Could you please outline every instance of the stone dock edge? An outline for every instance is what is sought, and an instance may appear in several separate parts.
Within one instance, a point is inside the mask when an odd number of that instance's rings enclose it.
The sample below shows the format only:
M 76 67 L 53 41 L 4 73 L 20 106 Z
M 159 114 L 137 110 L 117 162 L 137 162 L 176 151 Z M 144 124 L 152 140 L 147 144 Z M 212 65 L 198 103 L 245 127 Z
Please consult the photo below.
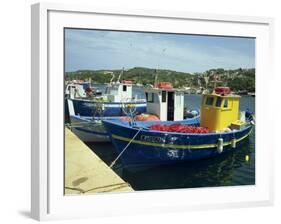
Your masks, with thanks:
M 64 191 L 65 195 L 86 194 L 100 193 L 111 192 L 130 192 L 134 191 L 130 184 L 126 182 L 121 178 L 106 164 L 86 145 L 73 133 L 67 128 L 65 128 L 65 159 L 64 163 L 65 167 L 65 182 Z

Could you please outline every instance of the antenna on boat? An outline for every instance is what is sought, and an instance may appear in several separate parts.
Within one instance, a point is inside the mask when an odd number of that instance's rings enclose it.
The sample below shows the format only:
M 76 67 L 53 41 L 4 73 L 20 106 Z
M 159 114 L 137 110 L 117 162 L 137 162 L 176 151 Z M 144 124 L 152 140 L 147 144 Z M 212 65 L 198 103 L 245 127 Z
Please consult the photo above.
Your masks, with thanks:
M 112 77 L 110 81 L 110 85 L 111 85 L 115 77 L 115 75 L 112 71 L 111 73 Z
M 123 66 L 122 70 L 119 75 L 117 81 L 117 83 L 120 83 L 120 79 L 123 74 L 124 70 L 124 68 Z
M 157 88 L 158 84 L 158 69 L 155 69 L 155 74 L 154 87 Z
M 91 76 L 90 78 L 89 76 L 88 81 L 91 87 L 92 80 Z
M 213 70 L 211 75 L 213 76 L 214 80 L 210 82 L 213 82 L 214 84 L 214 88 L 213 88 L 214 90 L 217 86 L 217 83 L 222 83 L 222 80 L 221 82 L 219 74 L 214 72 Z
M 158 64 L 156 69 L 155 70 L 155 77 L 154 84 L 154 88 L 157 88 L 158 86 L 158 78 L 159 64 Z M 167 48 L 163 48 L 161 52 L 164 58 L 164 53 L 166 52 Z
M 203 76 L 205 83 L 205 89 L 209 88 L 208 87 L 209 82 L 209 78 L 205 72 L 203 75 Z

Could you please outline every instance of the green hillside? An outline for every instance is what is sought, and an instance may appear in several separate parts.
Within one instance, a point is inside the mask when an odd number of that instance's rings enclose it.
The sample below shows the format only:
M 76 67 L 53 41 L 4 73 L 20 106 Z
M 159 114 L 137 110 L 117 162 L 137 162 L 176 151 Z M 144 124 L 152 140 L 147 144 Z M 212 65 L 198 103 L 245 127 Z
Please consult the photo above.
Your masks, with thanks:
M 234 91 L 241 91 L 245 90 L 251 92 L 255 91 L 255 68 L 247 69 L 243 69 L 241 68 L 233 70 L 225 70 L 221 68 L 208 70 L 202 73 L 186 73 L 169 70 L 161 69 L 157 70 L 158 78 L 159 81 L 164 81 L 171 82 L 174 87 L 178 88 L 182 87 L 203 88 L 213 88 L 214 84 L 214 80 L 218 80 L 218 85 L 224 86 L 228 86 Z M 86 80 L 90 79 L 94 83 L 109 83 L 112 77 L 111 73 L 113 72 L 115 75 L 114 81 L 116 81 L 119 75 L 122 70 L 81 70 L 73 72 L 66 72 L 65 80 L 71 80 L 75 79 Z M 156 70 L 154 69 L 140 67 L 136 67 L 131 69 L 125 70 L 122 76 L 121 80 L 130 80 L 135 83 L 139 83 L 144 85 L 149 84 L 153 84 L 155 78 Z

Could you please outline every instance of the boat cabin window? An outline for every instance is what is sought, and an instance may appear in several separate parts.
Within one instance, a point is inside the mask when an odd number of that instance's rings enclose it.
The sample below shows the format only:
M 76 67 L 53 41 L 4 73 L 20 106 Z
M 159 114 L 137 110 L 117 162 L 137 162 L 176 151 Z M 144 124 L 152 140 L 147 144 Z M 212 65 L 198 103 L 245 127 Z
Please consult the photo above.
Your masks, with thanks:
M 146 98 L 147 102 L 153 103 L 154 101 L 154 93 L 146 93 Z
M 166 102 L 166 100 L 167 96 L 166 98 L 167 92 L 166 91 L 162 91 L 162 102 Z
M 223 107 L 226 108 L 228 108 L 228 99 L 224 99 L 224 103 Z
M 217 107 L 221 107 L 222 99 L 222 97 L 217 97 L 216 106 Z
M 175 96 L 176 100 L 176 105 L 177 107 L 181 107 L 182 103 L 182 99 L 184 98 L 182 98 L 180 93 L 176 93 L 176 98 Z
M 214 97 L 207 97 L 205 103 L 205 105 L 209 105 L 209 106 L 213 105 L 214 99 Z
M 105 94 L 109 94 L 110 92 L 109 87 L 106 87 L 105 92 Z
M 127 90 L 127 86 L 125 85 L 123 85 L 123 92 L 126 92 Z
M 90 84 L 88 83 L 83 83 L 82 85 L 84 90 L 90 87 Z
M 118 95 L 118 86 L 110 86 L 106 88 L 105 93 L 105 94 Z

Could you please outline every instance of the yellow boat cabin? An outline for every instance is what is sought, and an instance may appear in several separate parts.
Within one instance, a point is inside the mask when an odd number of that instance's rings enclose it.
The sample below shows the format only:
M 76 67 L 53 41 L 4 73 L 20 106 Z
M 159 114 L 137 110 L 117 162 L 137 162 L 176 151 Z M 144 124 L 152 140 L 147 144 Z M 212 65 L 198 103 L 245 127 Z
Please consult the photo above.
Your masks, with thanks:
M 240 96 L 231 94 L 229 87 L 217 87 L 213 93 L 209 94 L 203 94 L 201 109 L 201 115 L 200 126 L 206 127 L 211 131 L 222 131 L 231 126 L 235 124 L 238 125 L 245 123 L 240 121 L 239 104 Z

